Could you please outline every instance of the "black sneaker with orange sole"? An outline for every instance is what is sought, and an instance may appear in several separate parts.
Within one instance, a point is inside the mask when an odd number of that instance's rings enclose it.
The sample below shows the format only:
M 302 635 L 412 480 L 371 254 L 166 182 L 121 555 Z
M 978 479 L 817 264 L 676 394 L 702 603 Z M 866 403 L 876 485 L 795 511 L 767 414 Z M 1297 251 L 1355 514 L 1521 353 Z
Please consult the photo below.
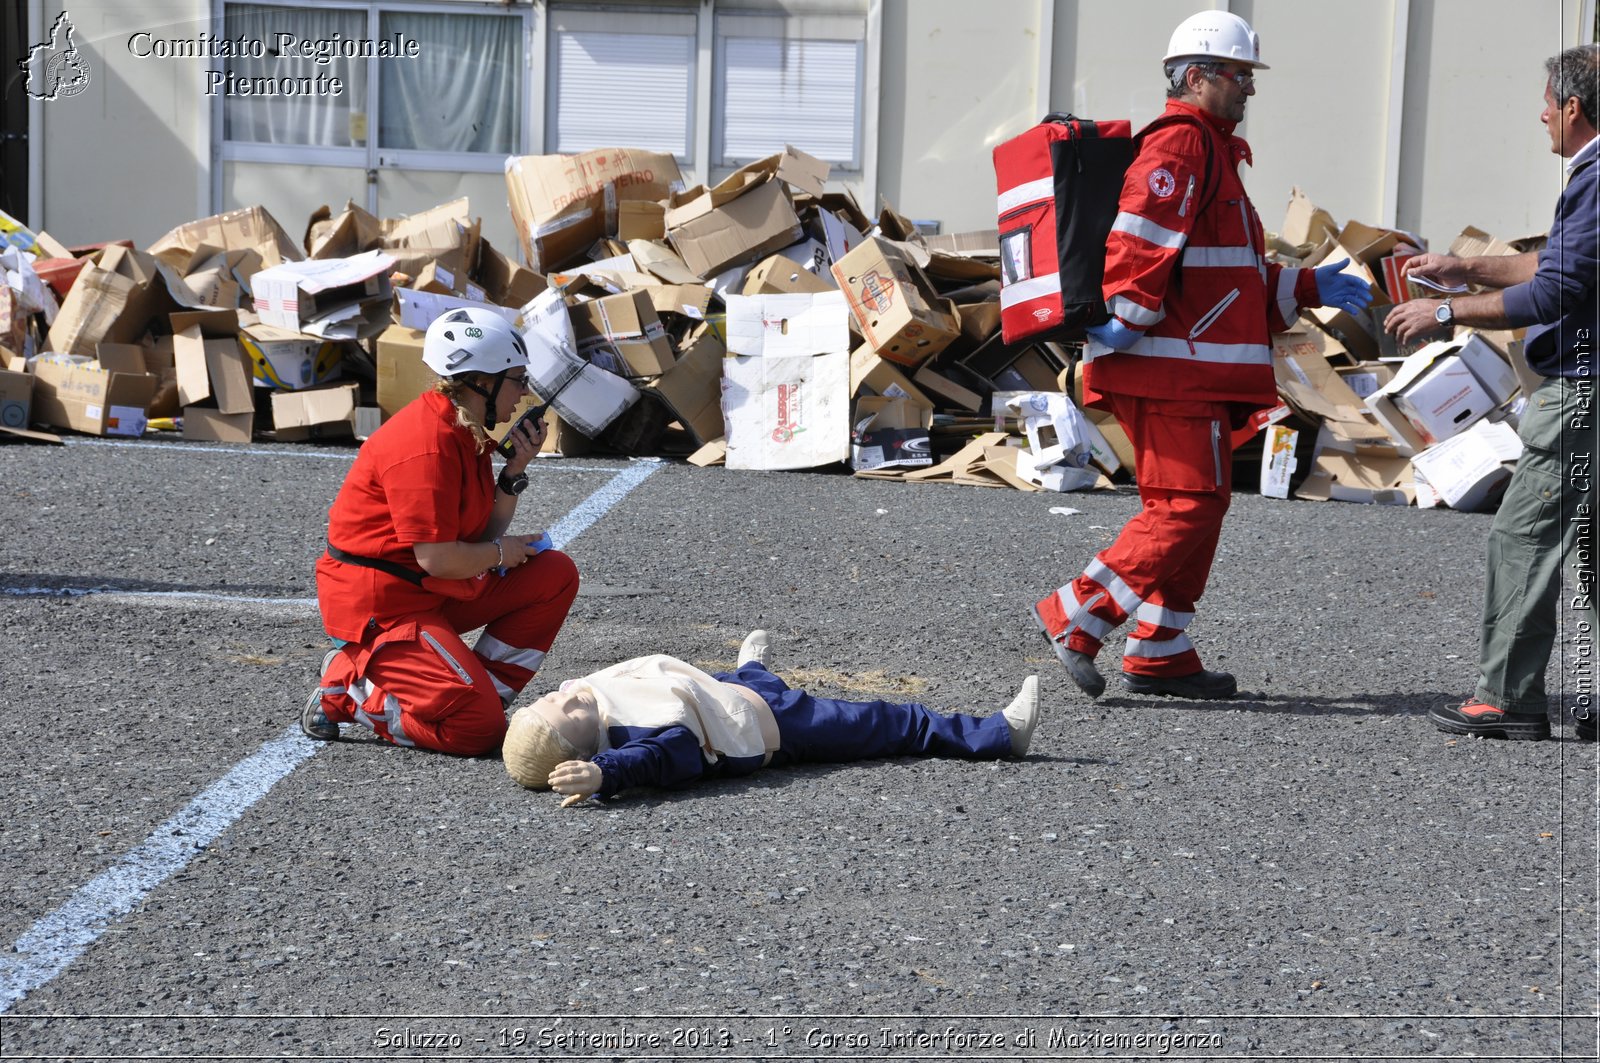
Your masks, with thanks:
M 1550 738 L 1551 731 L 1547 716 L 1506 712 L 1497 707 L 1472 698 L 1460 705 L 1436 707 L 1429 710 L 1428 718 L 1440 731 L 1450 734 L 1486 738 L 1535 741 Z

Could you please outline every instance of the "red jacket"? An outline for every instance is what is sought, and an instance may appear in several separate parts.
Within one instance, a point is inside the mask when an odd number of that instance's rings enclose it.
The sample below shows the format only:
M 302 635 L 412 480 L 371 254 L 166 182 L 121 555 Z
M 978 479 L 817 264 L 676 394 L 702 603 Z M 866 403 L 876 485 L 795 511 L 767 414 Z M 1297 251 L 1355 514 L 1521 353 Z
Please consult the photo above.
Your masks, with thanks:
M 1235 126 L 1191 104 L 1170 99 L 1165 115 L 1187 115 L 1200 121 L 1172 121 L 1148 132 L 1125 178 L 1117 216 L 1108 239 L 1103 294 L 1110 312 L 1145 335 L 1126 351 L 1113 352 L 1091 341 L 1086 351 L 1086 383 L 1090 405 L 1101 405 L 1097 393 L 1117 393 L 1142 397 L 1237 402 L 1260 408 L 1277 404 L 1269 333 L 1288 330 L 1304 307 L 1319 305 L 1313 272 L 1266 263 L 1263 228 L 1238 174 L 1238 164 L 1252 161 L 1248 144 L 1232 134 Z M 1207 138 L 1210 142 L 1211 174 L 1207 189 Z

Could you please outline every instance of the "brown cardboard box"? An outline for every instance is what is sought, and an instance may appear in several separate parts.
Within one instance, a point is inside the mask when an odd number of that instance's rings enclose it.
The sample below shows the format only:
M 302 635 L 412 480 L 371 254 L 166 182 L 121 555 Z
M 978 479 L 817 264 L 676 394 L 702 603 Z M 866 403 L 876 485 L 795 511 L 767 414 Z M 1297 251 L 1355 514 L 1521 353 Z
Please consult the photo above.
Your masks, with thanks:
M 28 354 L 28 326 L 31 315 L 22 311 L 19 294 L 7 285 L 0 283 L 0 347 L 7 348 L 17 359 L 25 359 Z
M 421 361 L 425 331 L 394 325 L 378 336 L 376 343 L 376 401 L 385 418 L 391 417 L 401 408 L 432 387 L 439 378 Z
M 618 239 L 624 242 L 636 239 L 652 240 L 665 239 L 666 230 L 664 222 L 665 209 L 662 203 L 639 200 L 630 200 L 618 203 Z
M 733 266 L 753 261 L 798 241 L 803 237 L 803 227 L 782 184 L 774 180 L 764 180 L 718 206 L 695 214 L 668 231 L 669 242 L 691 272 L 702 279 L 709 279 Z M 673 215 L 669 210 L 668 219 L 670 226 Z
M 295 261 L 304 257 L 303 252 L 264 207 L 253 206 L 194 221 L 176 227 L 148 248 L 148 253 L 175 266 L 192 258 L 196 250 L 204 244 L 219 250 L 255 250 L 260 254 L 263 264 L 270 267 L 285 261 Z
M 172 314 L 170 318 L 174 336 L 174 354 L 178 385 L 178 401 L 186 407 L 208 402 L 225 414 L 243 414 L 255 410 L 250 360 L 238 343 L 239 320 L 236 310 L 216 310 Z
M 274 431 L 278 441 L 299 441 L 327 438 L 349 438 L 355 435 L 356 412 L 359 399 L 359 389 L 355 381 L 328 387 L 285 392 L 274 392 L 271 397 Z
M 851 433 L 851 466 L 857 472 L 889 467 L 926 467 L 934 464 L 929 434 L 933 413 L 932 407 L 919 403 L 907 396 L 860 396 L 855 402 Z
M 102 368 L 115 373 L 149 373 L 157 378 L 158 384 L 156 392 L 147 406 L 146 412 L 150 418 L 178 416 L 179 411 L 173 337 L 164 337 L 163 345 L 147 347 L 128 344 L 101 343 L 97 349 L 97 360 Z
M 32 416 L 37 422 L 94 435 L 138 436 L 143 434 L 147 421 L 146 408 L 157 387 L 156 377 L 142 373 L 112 373 L 92 364 L 77 365 L 42 356 L 36 363 Z
M 723 344 L 708 325 L 700 325 L 683 346 L 680 358 L 657 378 L 645 385 L 645 390 L 661 400 L 700 446 L 725 435 L 721 403 L 722 362 L 726 352 Z
M 211 407 L 184 407 L 183 418 L 183 438 L 187 440 L 202 440 L 241 443 L 249 443 L 253 435 L 254 413 L 227 414 Z
M 662 200 L 683 180 L 673 156 L 635 149 L 609 148 L 569 155 L 520 156 L 508 160 L 506 168 L 509 207 L 518 232 L 524 261 L 534 270 L 543 274 L 566 265 L 614 227 L 607 215 L 608 205 L 625 200 Z
M 961 333 L 953 304 L 939 297 L 922 271 L 893 244 L 879 238 L 869 238 L 832 266 L 833 274 L 847 298 L 851 314 L 868 344 L 881 356 L 902 366 L 917 367 L 944 348 Z
M 92 356 L 99 342 L 134 342 L 148 330 L 151 322 L 177 310 L 198 305 L 199 301 L 172 268 L 143 252 L 115 245 L 103 249 L 87 264 L 65 298 L 48 335 L 51 352 Z
M 806 269 L 798 263 L 778 253 L 764 259 L 745 278 L 741 293 L 747 295 L 820 292 L 832 290 L 833 286 L 828 281 Z
M 883 359 L 869 347 L 863 345 L 851 352 L 850 391 L 853 397 L 866 393 L 884 395 L 907 394 L 923 405 L 934 406 L 932 398 L 918 387 L 899 367 Z
M 504 306 L 520 308 L 549 286 L 541 275 L 516 263 L 492 245 L 487 239 L 479 240 L 478 261 L 476 277 L 488 301 Z
M 15 429 L 26 429 L 30 422 L 31 402 L 35 376 L 22 372 L 0 370 L 0 428 Z
M 699 284 L 672 285 L 651 283 L 640 289 L 650 301 L 657 314 L 675 314 L 697 320 L 704 320 L 713 294 L 709 287 Z M 653 282 L 654 278 L 646 278 Z
M 674 352 L 649 297 L 644 291 L 634 291 L 573 304 L 569 309 L 578 351 L 591 363 L 616 374 L 632 378 L 649 377 L 662 373 L 675 362 Z

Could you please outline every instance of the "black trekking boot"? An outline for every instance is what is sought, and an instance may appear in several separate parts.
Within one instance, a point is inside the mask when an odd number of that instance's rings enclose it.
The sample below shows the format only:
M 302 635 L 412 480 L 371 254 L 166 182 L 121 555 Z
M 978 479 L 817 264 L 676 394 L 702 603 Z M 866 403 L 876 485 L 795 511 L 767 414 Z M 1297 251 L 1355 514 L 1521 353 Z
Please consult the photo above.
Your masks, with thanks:
M 1222 700 L 1234 697 L 1237 693 L 1237 684 L 1234 676 L 1227 672 L 1202 671 L 1182 676 L 1148 676 L 1123 673 L 1123 680 L 1130 692 L 1183 698 L 1195 700 Z

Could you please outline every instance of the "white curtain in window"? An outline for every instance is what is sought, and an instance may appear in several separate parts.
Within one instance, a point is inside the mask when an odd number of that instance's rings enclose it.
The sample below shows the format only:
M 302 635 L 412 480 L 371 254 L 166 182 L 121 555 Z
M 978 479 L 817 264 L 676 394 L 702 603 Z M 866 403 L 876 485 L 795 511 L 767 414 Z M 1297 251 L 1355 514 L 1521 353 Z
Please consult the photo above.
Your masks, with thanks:
M 226 58 L 224 69 L 233 71 L 240 78 L 315 78 L 319 73 L 343 81 L 341 95 L 228 95 L 224 104 L 224 135 L 226 140 L 258 143 L 341 147 L 364 146 L 353 135 L 351 116 L 365 111 L 367 92 L 366 61 L 337 58 L 322 66 L 311 58 L 278 56 L 270 51 L 261 58 Z M 323 10 L 230 2 L 224 9 L 225 37 L 261 40 L 271 47 L 278 33 L 292 33 L 299 39 L 322 40 L 341 35 L 346 39 L 367 37 L 365 13 L 351 10 Z
M 522 18 L 513 16 L 460 14 L 384 13 L 379 20 L 384 39 L 393 40 L 396 32 L 418 41 L 418 57 L 380 60 L 378 144 L 380 148 L 451 152 L 515 153 L 522 121 Z
M 559 28 L 553 37 L 550 83 L 553 117 L 546 150 L 565 153 L 620 146 L 640 148 L 689 158 L 696 39 L 690 34 L 628 33 Z
M 859 168 L 857 145 L 859 139 L 861 42 L 854 40 L 822 40 L 785 37 L 722 37 L 720 43 L 722 66 L 720 110 L 722 118 L 720 163 L 733 166 L 781 151 L 786 143 L 847 169 Z

